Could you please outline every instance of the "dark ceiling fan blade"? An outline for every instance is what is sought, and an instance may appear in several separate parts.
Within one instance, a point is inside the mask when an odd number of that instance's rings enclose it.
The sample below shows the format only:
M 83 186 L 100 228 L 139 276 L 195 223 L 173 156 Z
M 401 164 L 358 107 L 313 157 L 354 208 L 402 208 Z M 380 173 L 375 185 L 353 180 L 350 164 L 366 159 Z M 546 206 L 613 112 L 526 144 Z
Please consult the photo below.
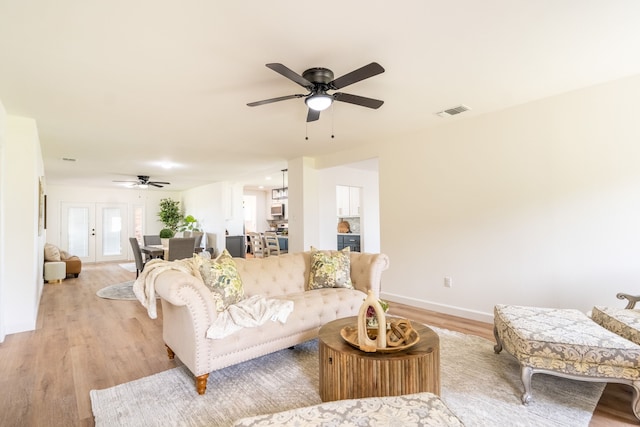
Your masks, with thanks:
M 159 188 L 163 188 L 163 185 L 159 185 L 162 183 L 154 182 L 149 182 L 146 184 Z M 164 184 L 163 182 L 162 184 Z
M 154 181 L 150 181 L 147 183 L 152 184 L 157 184 L 170 185 L 170 182 Z
M 344 93 L 334 93 L 333 96 L 335 100 L 375 109 L 376 109 L 383 105 L 384 101 L 350 94 Z
M 290 99 L 304 97 L 308 95 L 298 94 L 293 94 L 295 95 L 291 95 L 274 98 L 264 100 L 255 102 L 248 103 L 247 105 L 253 107 L 271 103 Z
M 265 65 L 274 71 L 275 71 L 287 78 L 293 81 L 301 86 L 309 89 L 313 87 L 313 84 L 306 79 L 300 75 L 296 73 L 284 65 L 279 63 L 269 63 Z
M 308 110 L 307 120 L 305 121 L 309 122 L 316 121 L 319 119 L 320 115 L 320 111 L 314 110 L 310 108 Z
M 371 63 L 351 72 L 344 75 L 336 79 L 329 83 L 330 87 L 333 89 L 339 89 L 384 72 L 385 70 L 381 65 L 375 62 Z

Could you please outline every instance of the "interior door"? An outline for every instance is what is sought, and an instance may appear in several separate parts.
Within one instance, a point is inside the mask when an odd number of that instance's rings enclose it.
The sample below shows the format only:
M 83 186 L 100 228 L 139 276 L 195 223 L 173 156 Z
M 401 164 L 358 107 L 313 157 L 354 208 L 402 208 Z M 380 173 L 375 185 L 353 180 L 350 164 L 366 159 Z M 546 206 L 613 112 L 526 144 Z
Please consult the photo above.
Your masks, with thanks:
M 95 262 L 114 261 L 127 259 L 127 239 L 128 233 L 127 222 L 127 204 L 91 203 L 76 203 L 62 202 L 61 207 L 61 222 L 60 226 L 61 234 L 61 247 L 66 249 L 69 253 L 78 256 L 83 262 Z

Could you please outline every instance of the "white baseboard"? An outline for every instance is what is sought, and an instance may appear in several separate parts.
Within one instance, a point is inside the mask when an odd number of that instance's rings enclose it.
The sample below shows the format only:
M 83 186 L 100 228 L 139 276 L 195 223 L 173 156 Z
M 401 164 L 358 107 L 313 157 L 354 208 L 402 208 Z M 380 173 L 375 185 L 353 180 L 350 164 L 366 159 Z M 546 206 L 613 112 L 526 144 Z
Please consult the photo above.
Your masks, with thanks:
M 424 300 L 402 296 L 390 293 L 381 292 L 380 297 L 385 300 L 394 301 L 403 304 L 437 312 L 492 324 L 494 320 L 493 313 L 487 313 L 444 304 L 436 303 Z

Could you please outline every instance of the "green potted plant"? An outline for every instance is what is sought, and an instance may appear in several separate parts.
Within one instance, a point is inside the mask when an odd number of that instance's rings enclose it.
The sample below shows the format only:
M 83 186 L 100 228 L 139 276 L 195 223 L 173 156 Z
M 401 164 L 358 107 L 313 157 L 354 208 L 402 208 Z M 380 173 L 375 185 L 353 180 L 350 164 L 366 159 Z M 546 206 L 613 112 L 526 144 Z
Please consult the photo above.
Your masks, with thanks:
M 178 231 L 178 226 L 183 218 L 182 214 L 180 210 L 180 202 L 173 200 L 170 198 L 160 199 L 160 210 L 158 213 L 159 220 L 164 224 L 165 228 L 171 230 L 175 234 L 176 231 Z
M 161 240 L 163 247 L 168 247 L 168 239 L 174 237 L 175 233 L 174 231 L 168 228 L 165 228 L 160 231 L 159 236 Z
M 188 215 L 183 218 L 181 223 L 179 227 L 179 231 L 192 231 L 190 232 L 197 231 L 195 232 L 201 231 L 198 224 L 198 220 L 196 220 L 192 215 Z

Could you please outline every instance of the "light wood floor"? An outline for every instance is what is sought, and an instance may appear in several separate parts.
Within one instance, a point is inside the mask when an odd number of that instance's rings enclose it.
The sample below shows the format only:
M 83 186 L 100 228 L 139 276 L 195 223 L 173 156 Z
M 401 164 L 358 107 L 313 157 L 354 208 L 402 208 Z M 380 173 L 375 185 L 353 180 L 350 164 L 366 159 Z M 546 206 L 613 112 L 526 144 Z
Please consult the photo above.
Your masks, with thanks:
M 96 291 L 105 286 L 134 279 L 135 275 L 114 264 L 84 265 L 79 278 L 66 280 L 58 285 L 44 285 L 36 331 L 8 335 L 0 348 L 0 426 L 94 426 L 89 395 L 90 389 L 102 389 L 146 376 L 175 367 L 178 362 L 168 360 L 161 337 L 162 317 L 160 304 L 157 320 L 149 319 L 145 309 L 136 301 L 112 301 L 95 297 Z M 591 422 L 591 427 L 608 426 L 638 425 L 630 409 L 632 391 L 625 386 L 608 385 Z M 492 325 L 440 314 L 392 303 L 391 314 L 407 317 L 430 325 L 476 335 L 493 340 Z

